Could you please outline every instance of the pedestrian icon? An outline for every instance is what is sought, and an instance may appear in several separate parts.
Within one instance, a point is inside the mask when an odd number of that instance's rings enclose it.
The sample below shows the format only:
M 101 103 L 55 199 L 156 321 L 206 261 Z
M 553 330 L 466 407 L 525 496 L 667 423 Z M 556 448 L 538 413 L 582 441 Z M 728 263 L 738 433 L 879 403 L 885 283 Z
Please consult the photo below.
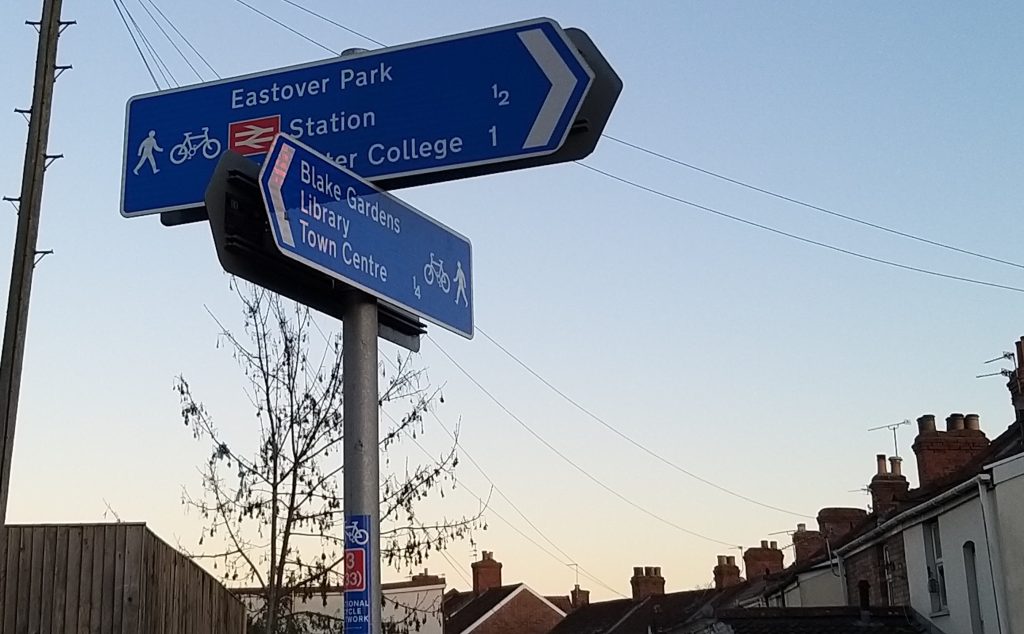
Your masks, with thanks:
M 153 175 L 159 172 L 153 153 L 154 151 L 161 152 L 164 150 L 159 146 L 155 136 L 155 130 L 150 130 L 147 137 L 143 140 L 138 149 L 137 153 L 140 158 L 138 163 L 133 171 L 135 175 L 139 175 L 139 170 L 147 160 L 150 165 Z
M 463 270 L 461 261 L 457 261 L 457 271 L 455 275 L 455 280 L 457 287 L 457 292 L 455 302 L 458 305 L 460 296 L 467 307 L 468 307 L 468 300 L 466 294 L 466 282 L 467 284 L 466 276 Z

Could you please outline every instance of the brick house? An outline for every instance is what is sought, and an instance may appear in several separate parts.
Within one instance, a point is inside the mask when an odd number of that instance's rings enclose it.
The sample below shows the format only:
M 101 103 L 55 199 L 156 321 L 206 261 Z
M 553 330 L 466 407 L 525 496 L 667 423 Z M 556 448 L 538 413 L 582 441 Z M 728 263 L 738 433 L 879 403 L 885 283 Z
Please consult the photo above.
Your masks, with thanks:
M 473 581 L 473 591 L 460 592 L 454 589 L 445 594 L 442 606 L 445 634 L 502 634 L 512 632 L 519 634 L 546 634 L 566 616 L 566 611 L 556 603 L 563 603 L 564 597 L 554 597 L 550 599 L 537 593 L 523 583 L 502 586 L 501 563 L 494 559 L 492 551 L 484 551 L 480 560 L 472 563 Z M 586 593 L 577 587 L 568 602 L 581 602 L 587 599 Z
M 631 580 L 632 594 L 630 598 L 599 602 L 578 608 L 555 627 L 549 634 L 832 634 L 919 634 L 928 631 L 919 616 L 908 608 L 875 608 L 865 609 L 841 607 L 821 608 L 736 608 L 737 604 L 758 595 L 778 572 L 770 568 L 782 559 L 781 553 L 770 542 L 755 549 L 749 560 L 751 570 L 756 572 L 758 563 L 770 562 L 768 571 L 751 580 L 743 580 L 733 557 L 721 556 L 714 571 L 715 588 L 664 593 L 665 581 L 658 567 L 637 567 Z
M 630 598 L 592 603 L 580 606 L 551 630 L 549 634 L 646 634 L 672 631 L 686 623 L 722 591 L 714 589 L 706 589 L 667 593 L 660 567 L 635 567 L 630 582 L 633 594 Z
M 1019 503 L 1024 489 L 1024 458 L 1020 418 L 990 443 L 981 428 L 978 416 L 955 413 L 947 417 L 945 430 L 936 430 L 935 417 L 929 414 L 918 418 L 919 432 L 912 447 L 917 456 L 920 487 L 911 491 L 904 485 L 882 488 L 884 494 L 872 525 L 834 552 L 846 579 L 848 603 L 854 604 L 864 595 L 874 605 L 909 605 L 942 631 L 972 634 L 1009 634 L 1024 626 L 1012 590 L 1019 581 L 1019 545 L 1024 534 L 1024 507 Z M 884 456 L 879 456 L 879 470 L 871 484 L 884 479 L 887 485 L 901 478 L 898 460 L 889 459 L 894 468 L 884 474 Z M 876 487 L 872 487 L 873 499 L 877 497 Z

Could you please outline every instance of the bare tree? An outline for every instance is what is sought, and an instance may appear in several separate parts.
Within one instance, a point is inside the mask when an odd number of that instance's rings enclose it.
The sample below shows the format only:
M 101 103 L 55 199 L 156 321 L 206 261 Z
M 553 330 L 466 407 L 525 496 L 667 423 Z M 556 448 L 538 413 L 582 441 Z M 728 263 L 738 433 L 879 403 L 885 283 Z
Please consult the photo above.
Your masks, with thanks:
M 248 285 L 236 290 L 243 308 L 243 337 L 220 324 L 219 342 L 233 354 L 244 374 L 244 391 L 256 415 L 252 435 L 229 442 L 183 376 L 174 381 L 184 423 L 199 440 L 210 443 L 212 452 L 201 468 L 203 495 L 183 494 L 183 503 L 203 518 L 202 550 L 191 556 L 209 561 L 227 583 L 258 588 L 259 605 L 254 606 L 253 628 L 269 634 L 322 631 L 330 626 L 331 616 L 309 613 L 293 603 L 308 605 L 309 599 L 341 584 L 344 543 L 342 491 L 338 483 L 343 471 L 342 353 L 340 333 L 324 334 L 307 309 L 259 287 Z M 381 482 L 381 549 L 383 564 L 401 570 L 421 565 L 431 551 L 444 549 L 453 540 L 472 539 L 472 530 L 483 527 L 479 515 L 421 521 L 416 512 L 416 504 L 455 486 L 456 444 L 431 462 L 406 466 L 401 473 L 388 473 Z M 413 368 L 410 357 L 399 355 L 390 369 L 382 364 L 380 404 L 384 412 L 400 406 L 402 415 L 390 418 L 379 443 L 387 466 L 387 453 L 403 441 L 424 433 L 423 415 L 436 400 L 439 392 L 428 387 L 424 372 Z M 412 630 L 422 621 L 413 613 L 397 629 Z M 256 444 L 252 451 L 236 449 Z M 311 340 L 311 330 L 320 337 Z

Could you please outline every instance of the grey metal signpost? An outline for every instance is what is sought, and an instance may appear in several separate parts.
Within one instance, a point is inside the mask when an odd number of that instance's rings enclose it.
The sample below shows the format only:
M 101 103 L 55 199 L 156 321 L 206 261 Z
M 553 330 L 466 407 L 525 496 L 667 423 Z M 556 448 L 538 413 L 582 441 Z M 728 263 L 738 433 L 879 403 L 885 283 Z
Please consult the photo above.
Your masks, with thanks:
M 378 330 L 377 300 L 365 292 L 353 290 L 344 311 L 343 346 L 343 372 L 344 456 L 345 474 L 343 479 L 346 531 L 346 572 L 349 566 L 349 547 L 359 539 L 351 539 L 350 530 L 366 530 L 368 539 L 364 552 L 362 584 L 370 606 L 359 606 L 351 614 L 348 596 L 345 602 L 346 632 L 360 632 L 362 623 L 350 623 L 349 619 L 363 613 L 369 618 L 367 630 L 372 634 L 379 634 L 381 626 L 380 538 L 378 416 Z M 349 524 L 355 518 L 364 518 L 350 529 Z
M 357 51 L 322 62 L 136 97 L 129 103 L 121 213 L 127 216 L 161 213 L 166 225 L 209 218 L 218 257 L 227 271 L 343 320 L 344 509 L 345 634 L 380 634 L 382 628 L 379 469 L 378 335 L 417 350 L 422 318 L 467 337 L 473 337 L 473 253 L 468 239 L 382 190 L 583 158 L 594 149 L 623 84 L 583 31 L 564 31 L 552 20 L 542 18 L 431 41 L 371 51 Z M 183 136 L 193 151 L 175 154 L 158 174 L 155 163 L 130 165 L 158 133 L 162 139 Z M 328 128 L 340 104 L 363 117 L 332 137 Z

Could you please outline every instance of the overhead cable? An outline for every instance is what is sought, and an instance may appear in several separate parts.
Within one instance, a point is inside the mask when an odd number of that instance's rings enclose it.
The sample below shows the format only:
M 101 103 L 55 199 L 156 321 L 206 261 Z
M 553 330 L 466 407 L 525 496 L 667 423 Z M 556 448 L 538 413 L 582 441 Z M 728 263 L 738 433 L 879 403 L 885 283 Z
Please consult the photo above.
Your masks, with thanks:
M 112 0 L 115 7 L 124 24 L 141 59 L 157 90 L 162 88 L 153 71 L 148 60 L 142 50 L 137 39 L 128 22 L 117 0 Z
M 153 8 L 167 23 L 206 66 L 218 79 L 221 77 L 207 60 L 197 49 L 191 42 L 163 12 L 155 3 L 154 0 L 147 0 Z
M 292 0 L 281 0 L 284 2 L 339 28 L 351 34 L 378 45 L 383 47 L 387 46 L 382 42 L 344 25 L 304 6 Z
M 544 438 L 507 407 L 460 364 L 431 336 L 427 333 L 428 340 L 471 382 L 504 412 L 532 436 L 560 458 L 587 478 L 631 507 L 666 525 L 691 536 L 711 542 L 733 548 L 740 547 L 733 543 L 721 540 L 684 527 L 660 515 L 633 501 L 592 474 L 574 461 Z
M 845 214 L 786 195 L 741 181 L 678 159 L 608 134 L 601 134 L 604 138 L 655 157 L 741 187 L 822 213 L 905 238 L 993 262 L 1024 269 L 1024 264 L 1002 259 L 919 236 Z
M 163 35 L 200 81 L 203 81 L 203 77 L 184 53 L 175 41 L 170 36 L 146 4 L 145 0 L 140 0 L 140 4 L 147 14 Z
M 329 52 L 335 55 L 339 55 L 339 52 L 323 44 L 286 24 L 245 1 L 246 0 L 234 0 L 238 3 L 246 7 L 265 18 L 320 48 Z
M 592 412 L 551 383 L 477 325 L 476 330 L 501 351 L 556 394 L 572 405 L 577 409 L 621 438 L 652 457 L 679 472 L 724 493 L 764 508 L 803 518 L 813 518 L 814 516 L 790 510 L 765 503 L 732 490 L 716 483 L 686 469 L 637 441 Z
M 866 260 L 892 267 L 936 277 L 1016 292 L 1024 293 L 1024 288 L 939 272 L 879 258 L 808 238 L 749 220 L 663 192 L 581 162 L 577 161 L 580 166 L 616 181 L 681 204 L 686 205 L 737 222 L 805 243 Z

